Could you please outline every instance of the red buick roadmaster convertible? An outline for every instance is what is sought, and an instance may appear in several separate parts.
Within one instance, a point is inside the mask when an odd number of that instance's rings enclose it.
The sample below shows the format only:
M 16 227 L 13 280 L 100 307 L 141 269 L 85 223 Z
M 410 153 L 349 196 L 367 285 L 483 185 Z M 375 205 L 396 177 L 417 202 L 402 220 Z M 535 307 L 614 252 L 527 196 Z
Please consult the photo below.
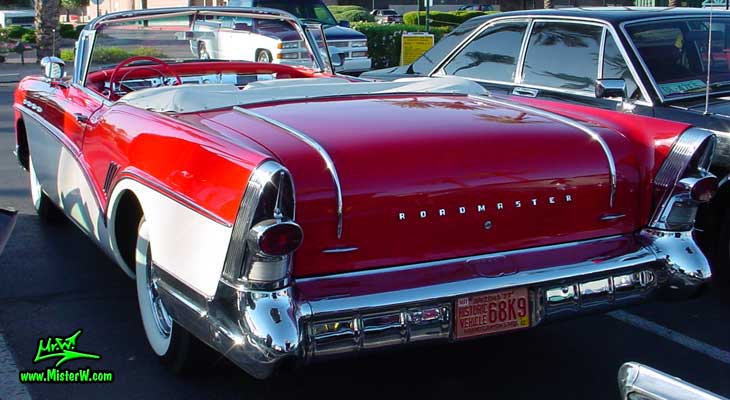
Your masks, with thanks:
M 677 123 L 557 103 L 538 109 L 492 96 L 475 83 L 457 78 L 362 82 L 334 75 L 320 27 L 302 24 L 291 15 L 275 10 L 235 8 L 185 8 L 148 10 L 105 15 L 88 24 L 77 42 L 73 76 L 65 78 L 61 59 L 44 59 L 45 76 L 24 78 L 14 95 L 18 160 L 29 172 L 33 203 L 42 217 L 61 211 L 80 228 L 136 282 L 143 327 L 152 349 L 161 359 L 177 367 L 184 365 L 193 335 L 257 378 L 266 378 L 285 361 L 305 361 L 418 342 L 461 340 L 534 327 L 554 319 L 619 307 L 656 297 L 679 299 L 694 295 L 709 279 L 711 270 L 692 238 L 695 210 L 712 197 L 718 181 L 707 172 L 716 138 L 708 131 Z M 198 59 L 190 45 L 204 35 L 226 34 L 225 28 L 205 33 L 189 29 L 197 20 L 218 21 L 232 29 L 260 20 L 273 31 L 298 34 L 297 49 L 312 66 L 256 63 L 251 60 Z

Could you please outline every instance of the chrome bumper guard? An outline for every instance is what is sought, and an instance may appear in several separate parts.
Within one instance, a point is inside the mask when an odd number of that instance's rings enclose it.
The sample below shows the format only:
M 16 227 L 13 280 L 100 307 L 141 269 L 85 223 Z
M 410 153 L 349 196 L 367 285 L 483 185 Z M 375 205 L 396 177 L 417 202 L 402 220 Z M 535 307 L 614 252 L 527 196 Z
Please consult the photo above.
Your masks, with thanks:
M 220 352 L 254 377 L 267 378 L 285 360 L 305 362 L 315 359 L 411 343 L 438 340 L 454 340 L 453 306 L 456 299 L 473 294 L 522 287 L 529 288 L 531 307 L 531 327 L 551 320 L 610 309 L 658 297 L 670 300 L 686 299 L 696 293 L 711 276 L 709 264 L 693 240 L 691 232 L 672 232 L 647 229 L 636 235 L 614 237 L 438 262 L 298 280 L 288 287 L 273 291 L 236 290 L 221 283 L 214 299 L 204 299 L 158 267 L 153 269 L 165 304 L 174 319 L 204 342 Z M 468 269 L 470 263 L 514 262 L 515 258 L 527 256 L 533 259 L 556 260 L 560 254 L 572 255 L 567 259 L 575 259 L 577 254 L 584 254 L 583 259 L 563 265 L 549 265 L 503 275 L 489 276 L 479 273 L 418 285 L 422 271 L 440 267 L 456 271 Z M 395 290 L 383 290 L 382 286 L 368 282 L 403 282 L 403 287 Z

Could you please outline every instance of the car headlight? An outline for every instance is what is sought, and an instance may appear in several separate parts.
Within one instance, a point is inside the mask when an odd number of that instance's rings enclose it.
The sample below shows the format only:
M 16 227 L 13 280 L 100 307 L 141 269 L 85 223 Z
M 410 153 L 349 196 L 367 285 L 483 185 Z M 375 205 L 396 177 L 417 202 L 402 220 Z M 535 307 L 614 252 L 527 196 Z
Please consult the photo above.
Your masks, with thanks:
M 350 42 L 350 47 L 356 48 L 363 47 L 367 47 L 367 41 L 352 41 L 354 42 Z
M 278 46 L 276 46 L 280 49 L 290 49 L 299 48 L 300 45 L 298 41 L 292 41 L 288 42 L 284 42 L 278 43 Z

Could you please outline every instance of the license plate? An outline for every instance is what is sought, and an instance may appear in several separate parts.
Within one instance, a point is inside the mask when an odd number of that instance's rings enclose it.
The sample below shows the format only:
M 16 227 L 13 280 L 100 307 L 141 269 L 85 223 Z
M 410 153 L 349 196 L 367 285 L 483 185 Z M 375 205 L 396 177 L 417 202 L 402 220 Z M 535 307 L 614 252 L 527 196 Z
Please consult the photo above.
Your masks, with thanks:
M 460 298 L 456 300 L 455 338 L 460 339 L 526 328 L 530 326 L 529 298 L 527 288 L 518 288 L 500 292 L 483 294 Z

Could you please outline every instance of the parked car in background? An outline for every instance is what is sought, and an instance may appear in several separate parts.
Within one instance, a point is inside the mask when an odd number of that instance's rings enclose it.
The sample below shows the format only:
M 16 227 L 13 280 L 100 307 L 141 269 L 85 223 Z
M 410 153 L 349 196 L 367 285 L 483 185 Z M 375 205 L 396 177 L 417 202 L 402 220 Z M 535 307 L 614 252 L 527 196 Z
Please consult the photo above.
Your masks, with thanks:
M 329 47 L 338 51 L 331 50 L 332 54 L 337 54 L 344 58 L 342 66 L 337 68 L 337 72 L 350 73 L 357 73 L 370 70 L 371 66 L 371 60 L 368 53 L 367 37 L 362 33 L 350 28 L 348 21 L 337 21 L 325 4 L 320 0 L 230 0 L 227 5 L 242 7 L 261 7 L 279 9 L 286 11 L 301 19 L 305 22 L 312 22 L 324 25 L 324 31 Z
M 252 18 L 223 15 L 199 15 L 194 17 L 191 28 L 193 33 L 190 43 L 192 52 L 201 60 L 220 59 L 230 59 L 255 61 L 261 63 L 271 63 L 306 66 L 312 66 L 311 49 L 305 48 L 306 42 L 301 41 L 301 33 L 286 21 L 271 19 Z M 330 54 L 336 66 L 341 67 L 344 61 L 342 54 L 336 50 L 338 54 Z M 323 53 L 323 57 L 328 56 Z
M 0 28 L 6 28 L 10 26 L 19 26 L 32 29 L 35 27 L 35 11 L 32 9 L 20 9 L 16 10 L 0 10 Z
M 661 371 L 636 362 L 627 362 L 620 367 L 618 375 L 618 383 L 621 400 L 727 400 L 726 398 Z
M 44 76 L 30 76 L 19 82 L 14 102 L 18 162 L 28 170 L 32 201 L 41 218 L 55 207 L 61 210 L 135 281 L 144 332 L 154 353 L 176 369 L 187 365 L 192 334 L 256 378 L 268 378 L 280 365 L 430 341 L 453 342 L 536 327 L 547 322 L 660 298 L 679 300 L 696 295 L 712 276 L 706 259 L 693 240 L 694 209 L 711 198 L 718 182 L 707 170 L 716 139 L 711 132 L 684 124 L 560 103 L 533 107 L 488 94 L 482 86 L 460 77 L 373 83 L 335 75 L 317 51 L 310 51 L 311 67 L 234 60 L 201 60 L 189 53 L 190 17 L 225 16 L 287 22 L 299 34 L 304 50 L 317 47 L 308 27 L 286 12 L 268 9 L 192 7 L 130 11 L 104 15 L 86 25 L 77 42 L 73 74 L 66 79 L 60 58 L 44 58 Z M 130 57 L 114 63 L 94 56 L 99 48 L 116 48 L 130 54 L 154 44 L 164 55 Z
M 519 11 L 474 18 L 461 25 L 411 65 L 377 70 L 362 74 L 363 78 L 386 80 L 417 76 L 459 76 L 478 82 L 492 92 L 510 95 L 514 100 L 539 106 L 542 100 L 558 100 L 632 114 L 645 115 L 688 123 L 717 132 L 718 140 L 711 171 L 721 178 L 730 172 L 730 58 L 730 15 L 715 12 L 711 31 L 708 10 L 683 8 L 628 8 L 622 7 Z M 730 270 L 730 181 L 724 178 L 717 198 L 701 211 L 699 226 L 708 234 L 703 236 L 703 248 L 712 256 L 720 271 Z M 705 114 L 705 96 L 708 68 L 710 72 L 709 108 Z M 711 60 L 708 67 L 707 46 L 712 32 Z
M 376 22 L 380 24 L 403 23 L 403 16 L 399 14 L 396 10 L 390 9 L 377 9 L 370 12 L 374 17 Z
M 465 5 L 458 8 L 459 11 L 490 11 L 494 10 L 492 5 L 477 4 L 473 4 L 471 5 Z

